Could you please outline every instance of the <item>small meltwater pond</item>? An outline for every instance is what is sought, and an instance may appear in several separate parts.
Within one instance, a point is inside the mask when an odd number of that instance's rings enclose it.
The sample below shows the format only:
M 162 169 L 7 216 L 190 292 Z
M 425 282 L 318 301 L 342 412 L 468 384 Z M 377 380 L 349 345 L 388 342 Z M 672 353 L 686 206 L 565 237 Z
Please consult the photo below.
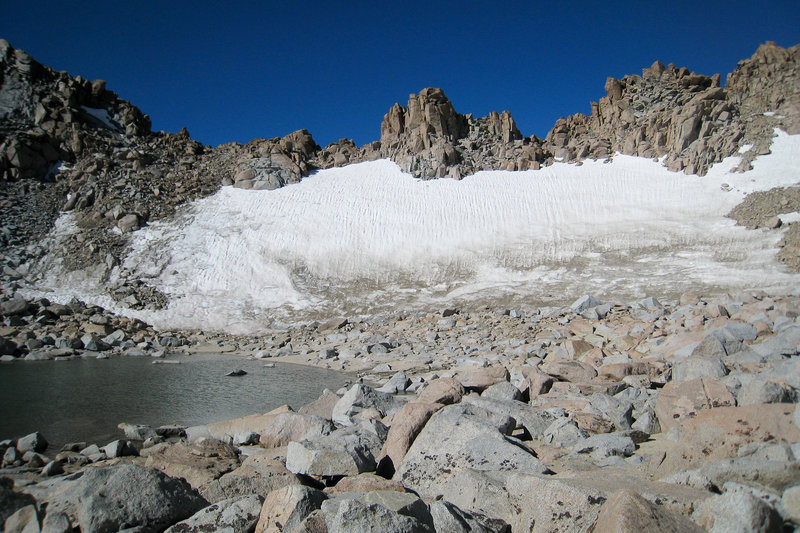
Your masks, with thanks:
M 318 398 L 325 387 L 335 391 L 345 385 L 349 377 L 334 371 L 281 363 L 269 368 L 263 360 L 251 360 L 219 355 L 196 355 L 172 358 L 181 364 L 153 364 L 153 358 L 113 357 L 105 360 L 91 359 L 19 362 L 0 364 L 0 439 L 18 437 L 38 430 L 51 442 L 47 453 L 52 454 L 67 442 L 82 441 L 103 445 L 123 435 L 116 426 L 122 422 L 154 425 L 175 424 L 191 426 L 269 411 L 286 403 L 296 409 Z M 225 374 L 238 369 L 246 371 L 246 375 L 228 378 Z

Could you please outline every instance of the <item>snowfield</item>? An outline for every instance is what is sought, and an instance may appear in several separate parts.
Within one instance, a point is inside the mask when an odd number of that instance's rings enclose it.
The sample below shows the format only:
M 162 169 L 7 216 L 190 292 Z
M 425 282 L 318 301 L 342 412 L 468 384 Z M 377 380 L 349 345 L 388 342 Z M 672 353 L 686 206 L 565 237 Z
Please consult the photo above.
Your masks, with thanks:
M 402 172 L 393 162 L 383 160 L 320 171 L 297 184 L 267 192 L 224 187 L 213 196 L 192 203 L 170 222 L 156 222 L 132 234 L 130 248 L 124 267 L 168 295 L 171 303 L 165 310 L 144 312 L 122 309 L 102 294 L 96 274 L 66 273 L 54 267 L 38 288 L 54 299 L 74 296 L 147 320 L 158 327 L 218 329 L 236 333 L 255 331 L 281 322 L 302 322 L 337 314 L 359 314 L 395 310 L 410 311 L 478 301 L 510 306 L 564 303 L 584 294 L 623 300 L 649 295 L 672 296 L 691 289 L 704 293 L 750 288 L 776 289 L 797 287 L 800 275 L 787 272 L 775 259 L 780 232 L 739 228 L 725 215 L 750 192 L 800 182 L 800 137 L 777 132 L 770 155 L 756 159 L 753 170 L 742 175 L 728 172 L 740 161 L 735 156 L 715 166 L 705 178 L 671 172 L 653 160 L 617 155 L 610 161 L 585 161 L 581 166 L 559 163 L 533 172 L 484 171 L 459 181 L 447 179 L 420 181 Z M 68 214 L 59 221 L 57 235 L 69 234 L 71 221 Z

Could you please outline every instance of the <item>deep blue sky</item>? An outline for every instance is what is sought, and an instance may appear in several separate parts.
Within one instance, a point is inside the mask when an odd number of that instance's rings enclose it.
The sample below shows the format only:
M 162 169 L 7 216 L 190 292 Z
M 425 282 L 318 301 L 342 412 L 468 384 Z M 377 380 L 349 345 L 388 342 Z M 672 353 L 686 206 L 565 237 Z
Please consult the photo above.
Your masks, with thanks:
M 381 119 L 395 101 L 405 105 L 409 94 L 431 85 L 443 88 L 459 112 L 482 116 L 493 110 L 510 110 L 523 134 L 544 136 L 558 117 L 589 110 L 589 102 L 604 96 L 605 77 L 638 73 L 657 59 L 706 74 L 728 73 L 767 39 L 787 47 L 800 42 L 800 1 L 651 1 L 446 2 L 438 1 L 260 2 L 82 2 L 5 0 L 0 7 L 0 36 L 49 66 L 91 79 L 104 78 L 109 88 L 151 115 L 154 130 L 176 131 L 185 125 L 194 138 L 209 145 L 283 135 L 306 127 L 321 146 L 347 136 L 360 145 L 378 139 Z

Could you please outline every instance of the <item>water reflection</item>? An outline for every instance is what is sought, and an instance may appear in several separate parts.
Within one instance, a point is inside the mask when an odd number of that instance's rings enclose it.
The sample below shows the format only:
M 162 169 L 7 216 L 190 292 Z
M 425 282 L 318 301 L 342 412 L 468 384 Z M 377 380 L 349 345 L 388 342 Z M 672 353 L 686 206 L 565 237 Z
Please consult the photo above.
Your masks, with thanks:
M 72 440 L 104 443 L 122 436 L 115 426 L 121 422 L 157 425 L 168 424 L 194 425 L 268 411 L 283 404 L 297 408 L 317 398 L 324 388 L 339 389 L 348 378 L 340 373 L 295 365 L 279 364 L 272 368 L 265 367 L 265 362 L 213 355 L 180 357 L 181 364 L 152 364 L 152 358 L 77 359 L 65 361 L 19 362 L 0 365 L 0 439 L 20 436 L 35 431 L 41 431 L 51 444 L 51 450 Z M 244 377 L 225 377 L 225 373 L 240 368 L 248 372 Z

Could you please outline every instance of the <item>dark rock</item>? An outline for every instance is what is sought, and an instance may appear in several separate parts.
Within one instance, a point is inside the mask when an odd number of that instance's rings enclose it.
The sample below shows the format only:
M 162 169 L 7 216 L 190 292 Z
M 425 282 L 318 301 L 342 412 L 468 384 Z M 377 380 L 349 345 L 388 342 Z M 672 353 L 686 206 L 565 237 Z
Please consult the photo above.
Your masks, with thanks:
M 48 505 L 48 513 L 63 513 L 79 524 L 82 531 L 91 532 L 115 531 L 140 526 L 151 528 L 164 528 L 188 517 L 207 506 L 207 502 L 189 486 L 185 480 L 172 478 L 156 470 L 127 464 L 101 468 L 91 467 L 68 478 L 60 492 L 51 499 Z

